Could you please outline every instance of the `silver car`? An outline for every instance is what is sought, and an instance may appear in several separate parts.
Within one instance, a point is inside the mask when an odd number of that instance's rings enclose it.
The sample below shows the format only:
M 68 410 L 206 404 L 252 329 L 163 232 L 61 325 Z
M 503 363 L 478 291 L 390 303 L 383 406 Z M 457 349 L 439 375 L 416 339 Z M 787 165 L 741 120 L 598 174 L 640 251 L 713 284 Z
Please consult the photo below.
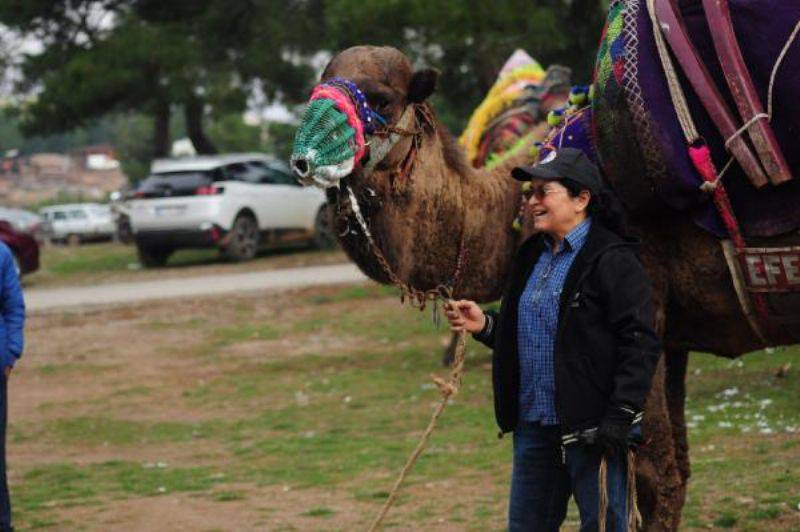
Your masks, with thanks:
M 40 209 L 40 215 L 50 224 L 50 231 L 49 238 L 54 242 L 63 242 L 74 244 L 89 241 L 113 239 L 116 228 L 109 206 L 95 203 L 81 203 L 73 204 L 56 205 Z

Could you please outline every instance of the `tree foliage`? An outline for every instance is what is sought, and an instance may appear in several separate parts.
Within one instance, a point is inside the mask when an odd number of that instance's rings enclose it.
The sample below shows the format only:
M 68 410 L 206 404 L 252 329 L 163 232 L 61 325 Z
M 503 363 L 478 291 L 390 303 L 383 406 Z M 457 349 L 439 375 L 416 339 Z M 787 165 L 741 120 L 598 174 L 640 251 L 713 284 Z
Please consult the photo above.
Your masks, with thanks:
M 151 126 L 137 125 L 137 134 L 147 136 L 148 156 L 164 155 L 168 146 L 170 125 L 179 116 L 197 149 L 208 152 L 276 138 L 232 122 L 232 116 L 241 115 L 255 86 L 269 99 L 295 103 L 305 99 L 317 73 L 308 60 L 318 51 L 332 52 L 356 44 L 389 44 L 405 50 L 417 63 L 437 67 L 443 73 L 435 103 L 446 122 L 457 131 L 491 85 L 504 61 L 518 47 L 526 50 L 544 65 L 558 62 L 574 68 L 576 81 L 589 77 L 603 18 L 605 0 L 499 0 L 494 2 L 399 0 L 202 0 L 171 2 L 159 0 L 6 0 L 0 3 L 0 22 L 18 32 L 37 37 L 45 47 L 42 53 L 23 57 L 17 91 L 37 97 L 20 109 L 23 129 L 28 134 L 48 134 L 82 127 L 107 114 L 150 116 Z

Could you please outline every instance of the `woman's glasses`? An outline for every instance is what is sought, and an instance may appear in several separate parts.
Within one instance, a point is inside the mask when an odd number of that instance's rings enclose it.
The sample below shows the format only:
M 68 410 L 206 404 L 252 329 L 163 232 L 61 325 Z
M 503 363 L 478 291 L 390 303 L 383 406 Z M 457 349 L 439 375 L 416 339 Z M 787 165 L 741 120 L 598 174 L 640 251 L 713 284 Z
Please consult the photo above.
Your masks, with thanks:
M 539 201 L 542 201 L 548 195 L 558 192 L 560 189 L 550 184 L 534 184 L 527 182 L 523 184 L 522 190 L 523 198 L 527 201 L 534 197 Z

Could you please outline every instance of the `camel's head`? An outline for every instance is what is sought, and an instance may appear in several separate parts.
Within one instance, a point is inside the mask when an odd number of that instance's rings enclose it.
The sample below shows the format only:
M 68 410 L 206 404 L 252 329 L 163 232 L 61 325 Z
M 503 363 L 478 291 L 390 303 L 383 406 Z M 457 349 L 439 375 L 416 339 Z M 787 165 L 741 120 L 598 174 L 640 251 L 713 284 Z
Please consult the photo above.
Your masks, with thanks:
M 296 135 L 290 165 L 301 184 L 328 188 L 337 185 L 341 179 L 358 169 L 368 173 L 387 156 L 405 131 L 413 129 L 415 120 L 413 106 L 423 102 L 435 89 L 438 73 L 432 69 L 414 71 L 408 58 L 398 50 L 390 47 L 358 46 L 340 52 L 330 62 L 323 73 L 321 83 L 315 87 Z

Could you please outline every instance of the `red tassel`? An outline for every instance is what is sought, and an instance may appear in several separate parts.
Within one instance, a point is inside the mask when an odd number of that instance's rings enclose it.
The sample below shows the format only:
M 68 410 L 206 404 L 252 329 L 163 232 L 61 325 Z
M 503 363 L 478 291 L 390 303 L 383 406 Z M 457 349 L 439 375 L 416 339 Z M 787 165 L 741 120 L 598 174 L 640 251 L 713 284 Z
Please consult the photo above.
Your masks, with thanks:
M 745 247 L 745 242 L 741 234 L 738 222 L 735 217 L 732 206 L 726 191 L 721 182 L 718 182 L 718 175 L 712 159 L 710 149 L 704 144 L 690 145 L 688 149 L 690 158 L 695 168 L 704 180 L 709 183 L 715 183 L 713 194 L 714 200 L 720 215 L 736 248 L 740 249 Z
M 737 251 L 740 252 L 747 246 L 742 235 L 727 193 L 722 183 L 718 181 L 718 176 L 708 147 L 704 144 L 689 146 L 689 155 L 698 172 L 706 182 L 715 183 L 713 190 L 713 198 L 718 211 L 728 231 L 730 237 Z M 770 317 L 769 309 L 763 294 L 750 291 L 749 295 L 767 335 L 770 339 L 778 338 L 778 332 Z

